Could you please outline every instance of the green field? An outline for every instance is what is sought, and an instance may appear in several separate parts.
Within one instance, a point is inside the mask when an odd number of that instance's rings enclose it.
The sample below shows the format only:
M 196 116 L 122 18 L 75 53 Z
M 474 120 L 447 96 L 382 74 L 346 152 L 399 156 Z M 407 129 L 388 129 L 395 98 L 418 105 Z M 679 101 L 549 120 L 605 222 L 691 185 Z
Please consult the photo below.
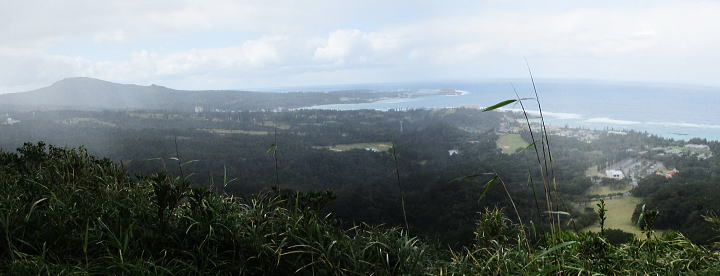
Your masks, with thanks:
M 607 212 L 607 218 L 605 225 L 606 229 L 619 229 L 623 231 L 635 234 L 637 237 L 642 238 L 640 229 L 632 222 L 632 215 L 635 209 L 636 205 L 641 203 L 642 199 L 631 196 L 624 196 L 624 197 L 606 200 L 605 201 Z M 632 186 L 628 185 L 619 189 L 615 189 L 607 185 L 593 185 L 585 194 L 589 196 L 597 196 L 608 195 L 627 192 L 632 190 Z M 600 229 L 599 224 L 597 224 L 584 229 L 599 233 Z M 599 201 L 592 201 L 585 206 L 587 207 L 591 207 L 597 211 Z M 597 166 L 593 166 L 586 171 L 586 174 L 597 174 Z
M 69 118 L 62 121 L 62 123 L 63 123 L 67 125 L 75 125 L 84 123 L 91 124 L 95 124 L 100 126 L 111 127 L 116 127 L 116 124 L 96 119 L 97 118 L 76 117 L 74 118 Z
M 200 130 L 209 132 L 215 134 L 237 134 L 258 135 L 267 135 L 270 133 L 266 131 L 245 130 L 227 129 L 198 129 Z
M 332 146 L 319 146 L 314 148 L 319 149 L 327 149 L 333 151 L 341 152 L 346 151 L 357 149 L 370 149 L 377 152 L 386 152 L 392 148 L 392 144 L 389 142 L 379 142 L 377 143 L 364 143 L 344 144 L 340 144 Z
M 598 176 L 599 174 L 598 166 L 596 165 L 589 167 L 585 172 L 586 177 L 591 177 Z
M 632 222 L 632 215 L 637 204 L 641 202 L 640 198 L 629 196 L 625 196 L 625 197 L 607 200 L 605 201 L 607 212 L 607 219 L 605 223 L 605 229 L 619 229 L 623 231 L 635 234 L 639 238 L 643 238 L 640 229 Z M 595 232 L 599 232 L 600 230 L 599 223 L 585 229 Z M 595 201 L 590 203 L 593 208 L 597 210 L 596 204 L 600 201 Z
M 277 127 L 278 129 L 285 130 L 290 129 L 290 125 L 281 123 L 276 123 L 272 121 L 264 121 L 256 123 L 258 125 L 270 127 Z
M 501 149 L 504 154 L 511 154 L 516 152 L 521 149 L 525 148 L 529 144 L 518 134 L 514 134 L 509 133 L 505 134 L 499 134 L 499 137 L 497 141 L 497 147 Z

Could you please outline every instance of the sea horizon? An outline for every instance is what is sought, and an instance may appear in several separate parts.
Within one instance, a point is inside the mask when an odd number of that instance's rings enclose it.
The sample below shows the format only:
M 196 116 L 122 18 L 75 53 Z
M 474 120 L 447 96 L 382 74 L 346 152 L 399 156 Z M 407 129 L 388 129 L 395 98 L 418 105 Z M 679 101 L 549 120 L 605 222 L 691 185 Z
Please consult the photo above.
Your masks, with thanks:
M 574 82 L 566 81 L 558 82 L 544 81 L 536 83 L 537 90 L 546 123 L 562 127 L 582 128 L 598 130 L 634 130 L 677 140 L 687 140 L 696 138 L 719 141 L 720 135 L 720 88 L 688 85 L 634 84 L 611 82 Z M 373 89 L 379 91 L 424 91 L 450 88 L 467 92 L 462 95 L 440 95 L 406 98 L 394 98 L 365 103 L 320 105 L 307 107 L 313 109 L 354 110 L 361 109 L 392 110 L 473 107 L 486 107 L 501 101 L 516 98 L 513 89 L 517 90 L 521 97 L 535 98 L 531 82 L 512 83 L 497 81 L 471 83 L 453 82 L 396 84 L 376 85 Z M 525 100 L 525 107 L 529 114 L 539 115 L 539 111 L 536 100 Z M 520 107 L 511 105 L 501 109 L 507 111 L 520 111 Z M 358 85 L 355 89 L 369 89 Z

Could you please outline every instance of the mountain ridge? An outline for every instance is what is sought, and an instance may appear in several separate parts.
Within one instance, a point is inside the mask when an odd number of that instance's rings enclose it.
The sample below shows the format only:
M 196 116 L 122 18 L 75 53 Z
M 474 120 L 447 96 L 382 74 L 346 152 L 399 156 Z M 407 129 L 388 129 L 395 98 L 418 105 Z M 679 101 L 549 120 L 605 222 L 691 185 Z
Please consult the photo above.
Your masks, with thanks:
M 234 90 L 179 90 L 157 85 L 122 84 L 89 77 L 74 77 L 60 80 L 46 87 L 24 92 L 5 94 L 0 94 L 0 108 L 4 109 L 37 110 L 60 109 L 87 110 L 170 110 L 193 111 L 196 106 L 201 106 L 207 110 L 270 110 L 280 108 L 295 108 L 320 104 L 368 102 L 384 97 L 396 96 L 396 93 L 386 93 L 363 90 L 345 91 L 340 91 L 336 93 L 304 92 L 279 93 L 275 92 L 258 92 Z M 352 97 L 348 102 L 347 97 Z

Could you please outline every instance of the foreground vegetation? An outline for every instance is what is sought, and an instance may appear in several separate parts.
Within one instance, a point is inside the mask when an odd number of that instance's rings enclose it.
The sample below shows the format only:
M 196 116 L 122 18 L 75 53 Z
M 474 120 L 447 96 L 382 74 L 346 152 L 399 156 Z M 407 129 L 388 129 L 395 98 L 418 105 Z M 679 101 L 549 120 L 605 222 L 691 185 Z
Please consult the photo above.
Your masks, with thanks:
M 431 275 L 546 274 L 673 274 L 689 272 L 720 272 L 720 254 L 695 244 L 675 233 L 615 245 L 609 230 L 598 233 L 557 232 L 553 235 L 533 231 L 533 226 L 523 227 L 513 222 L 498 209 L 484 209 L 476 218 L 473 244 L 453 251 L 438 244 L 413 237 L 401 228 L 386 228 L 362 224 L 346 229 L 321 207 L 333 198 L 330 192 L 297 192 L 272 190 L 242 198 L 225 196 L 193 185 L 184 177 L 173 177 L 162 171 L 148 176 L 130 177 L 121 166 L 106 159 L 98 159 L 81 149 L 65 149 L 27 143 L 15 153 L 0 152 L 0 272 L 14 275 L 123 274 L 131 275 L 164 274 L 238 274 L 250 275 L 327 274 Z M 231 182 L 226 178 L 218 182 Z

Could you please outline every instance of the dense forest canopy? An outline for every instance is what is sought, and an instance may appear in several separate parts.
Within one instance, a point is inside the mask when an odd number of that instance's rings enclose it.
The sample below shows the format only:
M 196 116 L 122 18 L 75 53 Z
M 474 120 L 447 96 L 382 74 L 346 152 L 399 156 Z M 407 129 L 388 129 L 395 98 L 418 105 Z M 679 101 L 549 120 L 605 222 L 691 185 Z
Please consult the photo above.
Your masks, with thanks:
M 520 115 L 506 112 L 484 112 L 474 109 L 452 109 L 389 111 L 385 112 L 369 110 L 343 111 L 301 109 L 282 112 L 256 111 L 218 112 L 106 111 L 35 111 L 13 112 L 11 116 L 22 123 L 1 125 L 0 147 L 10 151 L 28 141 L 45 141 L 50 144 L 74 147 L 84 146 L 92 153 L 121 163 L 131 175 L 167 170 L 178 174 L 177 162 L 171 159 L 177 156 L 190 163 L 183 168 L 194 184 L 228 195 L 247 195 L 268 189 L 278 182 L 282 188 L 304 191 L 332 191 L 335 199 L 325 207 L 348 226 L 360 223 L 403 225 L 403 218 L 399 206 L 400 188 L 405 195 L 408 223 L 416 233 L 436 237 L 455 246 L 465 244 L 472 239 L 472 223 L 478 211 L 489 206 L 512 208 L 502 189 L 490 189 L 478 202 L 478 195 L 483 194 L 486 177 L 455 180 L 472 174 L 495 172 L 505 181 L 523 220 L 535 222 L 542 230 L 546 215 L 538 208 L 547 200 L 541 196 L 542 185 L 537 181 L 532 185 L 528 178 L 540 179 L 534 151 L 528 145 L 532 135 L 519 123 Z M 590 142 L 567 135 L 550 135 L 553 154 L 553 173 L 557 182 L 559 208 L 572 214 L 572 228 L 579 230 L 595 223 L 592 204 L 587 204 L 587 193 L 596 182 L 585 173 L 590 167 L 635 157 L 649 148 L 678 146 L 686 143 L 635 132 L 618 135 L 595 130 L 596 138 Z M 702 216 L 716 209 L 710 198 L 707 203 L 678 204 L 692 193 L 706 196 L 718 193 L 711 189 L 685 189 L 686 185 L 713 187 L 717 156 L 702 161 L 692 155 L 651 157 L 681 171 L 671 180 L 641 179 L 633 195 L 645 198 L 647 207 L 661 210 L 657 227 L 681 231 L 697 242 L 709 242 L 709 236 L 702 230 L 708 226 Z M 517 135 L 524 143 L 517 153 L 504 152 L 497 142 L 505 135 Z M 673 186 L 687 191 L 676 196 L 660 196 Z M 716 152 L 717 142 L 689 141 L 708 145 Z M 679 222 L 675 214 L 694 214 Z M 221 183 L 224 176 L 236 180 L 227 185 Z M 400 172 L 401 187 L 397 185 L 395 169 Z M 273 144 L 277 145 L 275 155 L 267 149 Z M 391 149 L 395 150 L 398 161 L 396 168 Z M 277 158 L 277 171 L 273 157 Z

